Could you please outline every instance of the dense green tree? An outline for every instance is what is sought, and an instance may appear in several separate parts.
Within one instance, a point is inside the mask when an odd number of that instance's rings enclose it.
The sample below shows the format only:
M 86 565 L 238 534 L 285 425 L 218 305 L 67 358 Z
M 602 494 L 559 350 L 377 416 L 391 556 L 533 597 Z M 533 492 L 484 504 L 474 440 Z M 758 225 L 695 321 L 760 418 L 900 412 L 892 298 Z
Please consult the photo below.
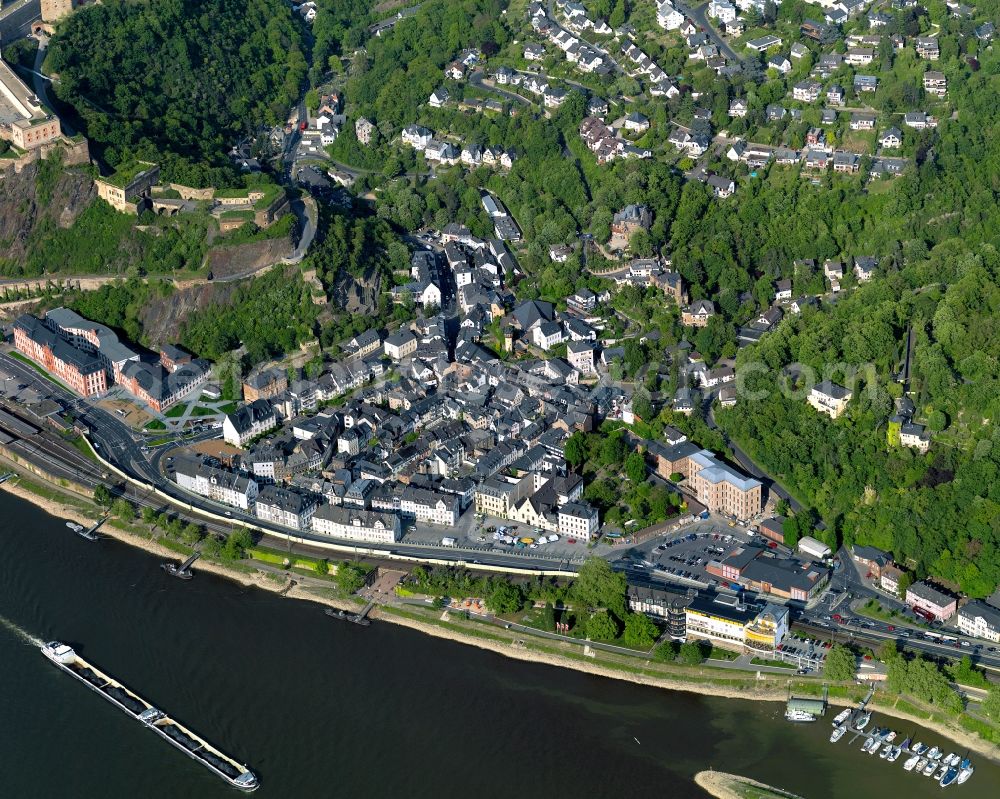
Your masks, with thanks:
M 117 498 L 113 503 L 110 509 L 112 514 L 125 522 L 129 522 L 135 519 L 135 508 L 129 501 L 123 498 Z
M 607 560 L 597 557 L 589 557 L 581 567 L 572 587 L 574 597 L 587 608 L 605 608 L 621 618 L 625 616 L 625 599 L 627 584 L 624 574 L 613 571 Z
M 524 600 L 520 586 L 507 580 L 499 579 L 494 581 L 486 598 L 486 605 L 488 609 L 497 614 L 509 614 L 520 610 Z
M 582 432 L 577 431 L 566 440 L 564 450 L 564 456 L 569 466 L 575 470 L 579 470 L 585 461 L 587 456 L 586 438 Z
M 354 594 L 364 586 L 369 569 L 359 564 L 346 561 L 337 563 L 334 579 L 339 589 L 346 594 Z
M 615 619 L 607 611 L 600 611 L 591 615 L 587 622 L 586 629 L 588 638 L 595 640 L 614 640 L 618 635 L 618 625 Z
M 635 484 L 639 484 L 645 482 L 647 478 L 647 469 L 644 456 L 639 451 L 632 451 L 625 460 L 624 470 L 627 477 Z
M 629 613 L 625 619 L 625 629 L 623 635 L 623 641 L 627 646 L 638 649 L 647 650 L 653 646 L 659 634 L 658 627 L 643 613 Z
M 624 431 L 619 430 L 613 432 L 605 437 L 600 448 L 600 461 L 602 466 L 620 467 L 624 462 L 628 454 L 628 446 L 625 440 Z
M 252 548 L 253 544 L 253 540 L 249 530 L 241 527 L 233 530 L 227 535 L 223 547 L 222 553 L 225 558 L 233 560 L 245 559 L 248 555 L 248 550 Z
M 224 153 L 246 130 L 284 121 L 287 109 L 296 101 L 306 76 L 307 65 L 300 30 L 279 0 L 166 0 L 151 4 L 109 0 L 64 19 L 48 51 L 52 70 L 61 78 L 53 85 L 59 98 L 72 105 L 83 120 L 87 138 L 104 146 L 106 158 L 114 164 L 136 155 L 161 163 L 167 176 L 178 182 L 205 185 L 233 176 Z M 206 171 L 206 164 L 222 167 Z
M 833 644 L 827 654 L 824 665 L 824 674 L 829 680 L 840 682 L 850 681 L 854 679 L 857 671 L 857 660 L 855 654 L 845 646 L 838 644 Z
M 192 546 L 198 543 L 202 538 L 204 534 L 204 529 L 196 523 L 190 522 L 184 528 L 181 534 L 182 541 L 187 544 Z
M 105 507 L 109 507 L 112 502 L 112 495 L 108 488 L 102 484 L 98 484 L 95 488 L 93 494 L 94 501 L 99 505 Z
M 678 654 L 678 660 L 686 665 L 696 665 L 701 663 L 704 659 L 702 650 L 698 643 L 691 641 L 681 644 Z

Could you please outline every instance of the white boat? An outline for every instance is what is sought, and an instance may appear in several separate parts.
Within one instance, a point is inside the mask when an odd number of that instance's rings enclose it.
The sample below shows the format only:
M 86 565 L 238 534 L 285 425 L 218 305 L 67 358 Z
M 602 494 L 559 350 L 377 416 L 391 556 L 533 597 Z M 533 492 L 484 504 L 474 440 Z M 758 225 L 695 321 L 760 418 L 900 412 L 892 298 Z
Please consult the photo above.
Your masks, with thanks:
M 875 755 L 882 746 L 882 740 L 874 740 L 872 745 L 867 752 L 871 755 Z
M 916 754 L 921 755 L 927 751 L 927 745 L 923 744 L 922 742 L 918 742 L 912 747 L 912 751 Z
M 82 532 L 85 528 L 81 525 L 75 522 L 71 521 L 67 521 L 66 526 L 74 532 L 78 533 Z
M 948 772 L 950 771 L 951 767 L 943 765 L 941 765 L 939 769 L 932 777 L 940 782 L 943 781 Z
M 956 766 L 961 762 L 961 758 L 958 754 L 954 753 L 949 753 L 943 762 L 946 765 L 952 766 Z
M 914 772 L 918 774 L 922 773 L 926 767 L 928 762 L 927 758 L 921 757 L 914 768 Z
M 942 755 L 941 750 L 936 745 L 927 752 L 927 756 L 929 760 L 936 761 L 940 759 Z
M 928 760 L 927 764 L 924 768 L 921 773 L 925 776 L 932 776 L 937 768 L 937 764 L 936 761 Z
M 962 784 L 968 780 L 974 773 L 974 767 L 969 759 L 962 760 L 960 771 L 956 779 L 956 784 Z
M 838 727 L 848 720 L 852 712 L 851 708 L 848 708 L 841 711 L 833 720 L 833 726 Z
M 883 740 L 890 743 L 896 739 L 897 735 L 897 731 L 889 731 Z
M 905 761 L 903 765 L 904 770 L 908 772 L 912 771 L 917 764 L 919 760 L 919 755 L 913 755 Z
M 885 744 L 879 754 L 880 759 L 887 760 L 894 750 L 894 747 L 888 744 Z
M 785 715 L 786 720 L 794 722 L 812 722 L 816 721 L 816 716 L 803 710 L 793 709 L 795 710 L 786 710 Z
M 890 753 L 886 758 L 888 762 L 894 762 L 899 759 L 903 751 L 901 747 L 895 745 Z
M 830 738 L 830 742 L 835 743 L 839 741 L 843 737 L 846 732 L 846 727 L 842 725 L 835 728 L 831 734 Z
M 76 663 L 76 653 L 72 648 L 65 644 L 58 642 L 50 642 L 40 649 L 47 658 L 58 664 L 65 665 Z
M 860 747 L 863 752 L 868 752 L 875 743 L 875 739 L 869 735 Z
M 854 728 L 859 732 L 863 731 L 871 722 L 871 712 L 862 712 L 855 721 Z

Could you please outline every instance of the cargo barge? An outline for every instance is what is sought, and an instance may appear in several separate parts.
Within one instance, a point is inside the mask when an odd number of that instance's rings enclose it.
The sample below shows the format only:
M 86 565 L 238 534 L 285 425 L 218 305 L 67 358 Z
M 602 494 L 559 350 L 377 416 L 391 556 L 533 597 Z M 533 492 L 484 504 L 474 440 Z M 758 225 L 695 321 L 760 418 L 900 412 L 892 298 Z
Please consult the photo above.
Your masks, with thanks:
M 83 659 L 69 646 L 60 642 L 51 642 L 41 647 L 42 653 L 55 665 L 80 681 L 156 733 L 190 757 L 204 765 L 232 786 L 246 792 L 252 792 L 260 785 L 257 777 L 244 765 L 240 764 L 158 709 L 114 679 Z

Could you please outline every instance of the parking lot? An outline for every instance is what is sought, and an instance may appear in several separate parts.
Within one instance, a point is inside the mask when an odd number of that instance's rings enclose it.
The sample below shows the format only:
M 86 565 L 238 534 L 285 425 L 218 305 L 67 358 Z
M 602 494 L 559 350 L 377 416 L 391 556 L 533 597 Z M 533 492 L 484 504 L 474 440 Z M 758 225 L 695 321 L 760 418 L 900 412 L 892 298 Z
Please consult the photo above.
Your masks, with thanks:
M 708 573 L 707 566 L 712 560 L 722 560 L 738 547 L 750 540 L 750 533 L 744 529 L 709 519 L 697 521 L 668 536 L 655 539 L 639 547 L 633 547 L 624 552 L 618 562 L 628 571 L 638 572 L 650 577 L 692 586 L 711 586 L 726 589 L 729 584 Z
M 610 549 L 604 545 L 592 548 L 584 541 L 569 537 L 560 536 L 555 540 L 541 542 L 542 537 L 549 539 L 554 535 L 548 531 L 487 516 L 479 516 L 471 508 L 460 516 L 456 527 L 446 527 L 421 523 L 407 527 L 403 540 L 407 544 L 439 544 L 446 538 L 455 539 L 455 546 L 464 549 L 477 549 L 508 554 L 535 555 L 550 558 L 581 559 L 591 555 L 607 554 Z
M 825 658 L 831 642 L 815 640 L 809 638 L 803 639 L 789 636 L 779 645 L 774 658 L 793 665 L 798 669 L 808 671 L 818 671 L 822 669 Z

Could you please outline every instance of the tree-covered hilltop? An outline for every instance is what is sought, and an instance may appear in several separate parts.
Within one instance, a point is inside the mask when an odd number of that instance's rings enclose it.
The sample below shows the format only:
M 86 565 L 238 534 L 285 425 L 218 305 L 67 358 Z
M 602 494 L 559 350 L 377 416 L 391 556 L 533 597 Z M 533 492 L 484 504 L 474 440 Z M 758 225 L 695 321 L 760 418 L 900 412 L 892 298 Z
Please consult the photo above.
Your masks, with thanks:
M 752 457 L 809 506 L 815 507 L 827 522 L 826 539 L 871 544 L 892 552 L 899 563 L 910 563 L 920 576 L 929 574 L 955 582 L 969 595 L 986 596 L 1000 583 L 1000 430 L 995 421 L 1000 413 L 1000 255 L 992 244 L 983 244 L 970 253 L 957 241 L 938 247 L 930 256 L 900 268 L 889 265 L 890 273 L 833 304 L 789 318 L 758 344 L 741 352 L 737 363 L 747 371 L 740 402 L 732 409 L 717 411 L 716 420 Z M 779 388 L 793 362 L 811 368 L 821 379 L 830 364 L 844 363 L 862 370 L 845 416 L 833 422 L 806 404 L 803 392 L 789 396 Z M 903 386 L 892 379 L 902 363 L 909 329 L 915 334 L 910 389 L 919 421 L 928 424 L 933 441 L 927 454 L 888 444 L 887 425 Z M 837 372 L 831 379 L 845 384 L 849 379 Z
M 486 53 L 496 52 L 498 45 L 506 41 L 508 33 L 501 21 L 506 4 L 500 0 L 429 0 L 421 6 L 419 12 L 380 37 L 371 39 L 366 44 L 366 50 L 355 53 L 351 79 L 347 85 L 347 94 L 361 114 L 401 127 L 413 122 L 418 106 L 425 104 L 429 94 L 443 82 L 443 67 L 464 48 L 482 49 Z
M 282 0 L 160 0 L 150 3 L 127 0 L 107 0 L 100 4 L 86 7 L 62 22 L 52 44 L 47 67 L 60 77 L 55 86 L 59 99 L 73 106 L 84 121 L 87 138 L 104 147 L 107 162 L 114 164 L 136 155 L 161 162 L 167 177 L 189 181 L 208 165 L 219 164 L 236 137 L 263 124 L 281 123 L 302 89 L 308 66 L 298 24 Z M 201 174 L 202 181 L 220 176 Z

